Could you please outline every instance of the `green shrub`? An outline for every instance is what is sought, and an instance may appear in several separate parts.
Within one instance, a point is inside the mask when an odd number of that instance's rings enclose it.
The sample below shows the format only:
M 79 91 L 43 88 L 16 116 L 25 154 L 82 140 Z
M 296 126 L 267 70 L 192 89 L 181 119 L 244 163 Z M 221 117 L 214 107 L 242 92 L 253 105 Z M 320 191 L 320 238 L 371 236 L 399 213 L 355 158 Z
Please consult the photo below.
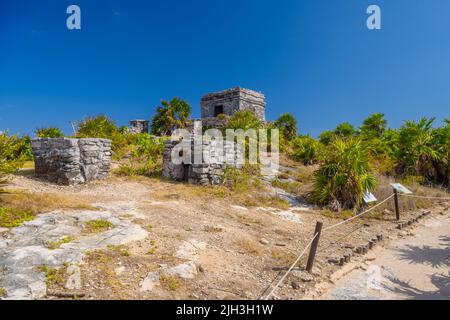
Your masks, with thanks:
M 309 136 L 301 136 L 303 137 L 298 137 L 293 140 L 292 145 L 291 157 L 296 161 L 303 163 L 305 165 L 311 165 L 317 162 L 319 157 L 320 151 L 322 146 L 319 142 Z
M 288 113 L 285 113 L 280 116 L 274 123 L 275 127 L 279 129 L 281 134 L 287 141 L 291 141 L 293 139 L 297 136 L 297 122 L 295 118 L 292 114 Z
M 325 151 L 320 163 L 320 167 L 315 174 L 315 182 L 312 197 L 313 202 L 320 205 L 328 205 L 334 210 L 339 211 L 343 209 L 349 209 L 361 204 L 363 195 L 366 190 L 371 191 L 376 187 L 376 180 L 372 173 L 371 168 L 369 164 L 367 148 L 363 145 L 361 140 L 357 139 L 350 139 L 342 140 L 338 139 L 333 141 Z
M 8 136 L 7 133 L 0 133 L 0 173 L 13 173 L 23 166 L 24 163 L 27 159 L 27 154 L 25 154 L 24 142 L 16 136 Z
M 55 127 L 43 127 L 45 128 L 40 128 L 35 131 L 36 136 L 40 138 L 60 138 L 64 137 L 64 134 L 59 128 Z
M 261 127 L 261 123 L 259 119 L 255 117 L 255 115 L 250 111 L 238 111 L 231 117 L 228 123 L 228 129 L 231 129 L 236 130 L 241 129 L 245 131 L 250 129 L 254 129 L 256 130 L 260 128 Z

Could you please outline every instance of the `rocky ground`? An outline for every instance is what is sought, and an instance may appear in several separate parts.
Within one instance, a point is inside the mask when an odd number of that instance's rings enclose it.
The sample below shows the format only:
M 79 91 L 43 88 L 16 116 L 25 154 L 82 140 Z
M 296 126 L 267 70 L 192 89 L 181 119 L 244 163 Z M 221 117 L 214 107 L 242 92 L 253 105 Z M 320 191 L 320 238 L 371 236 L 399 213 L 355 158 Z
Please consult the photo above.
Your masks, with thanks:
M 88 199 L 97 210 L 61 210 L 40 214 L 36 219 L 16 228 L 0 230 L 0 286 L 3 290 L 5 299 L 57 299 L 61 298 L 96 299 L 258 299 L 291 263 L 312 237 L 316 221 L 322 221 L 325 227 L 343 220 L 304 204 L 291 202 L 291 209 L 284 210 L 267 207 L 244 207 L 225 197 L 214 197 L 205 189 L 148 178 L 114 178 L 82 186 L 64 187 L 51 184 L 26 176 L 15 176 L 8 188 L 25 190 L 32 193 L 61 194 Z M 409 230 L 398 230 L 392 211 L 386 210 L 383 214 L 355 220 L 322 235 L 313 275 L 296 268 L 276 293 L 276 299 L 299 299 L 321 290 L 318 284 L 327 282 L 343 267 L 338 265 L 341 257 L 351 253 L 353 262 L 365 257 L 353 252 L 378 235 L 384 235 L 382 244 L 394 237 L 407 237 Z M 108 221 L 108 227 L 94 232 L 87 231 L 86 222 L 99 220 Z M 438 204 L 431 215 L 448 214 L 448 208 Z M 422 211 L 402 212 L 402 219 L 406 220 L 419 215 Z M 306 257 L 298 264 L 304 267 Z M 282 196 L 283 190 L 273 190 Z

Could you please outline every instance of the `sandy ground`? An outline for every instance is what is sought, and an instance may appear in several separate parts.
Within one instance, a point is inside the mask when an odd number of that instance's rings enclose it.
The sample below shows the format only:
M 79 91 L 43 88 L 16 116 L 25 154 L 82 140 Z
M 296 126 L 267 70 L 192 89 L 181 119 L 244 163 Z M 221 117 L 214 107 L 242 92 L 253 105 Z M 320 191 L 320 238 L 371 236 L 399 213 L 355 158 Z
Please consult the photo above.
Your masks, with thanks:
M 355 270 L 343 278 L 328 292 L 321 298 L 342 300 L 355 299 L 373 300 L 377 299 L 415 299 L 426 300 L 430 299 L 441 300 L 450 300 L 450 216 L 446 216 L 436 216 L 423 221 L 418 227 L 413 230 L 413 235 L 402 239 L 396 240 L 377 252 L 375 260 L 364 265 L 362 269 Z
M 81 271 L 81 285 L 78 289 L 85 299 L 258 299 L 280 275 L 279 269 L 290 265 L 312 237 L 316 222 L 321 221 L 327 226 L 343 220 L 325 216 L 319 211 L 290 208 L 287 213 L 298 217 L 295 221 L 283 218 L 286 212 L 267 207 L 244 208 L 227 199 L 208 195 L 207 190 L 192 192 L 189 186 L 147 178 L 131 179 L 113 178 L 83 186 L 67 187 L 58 186 L 37 180 L 28 176 L 16 176 L 9 187 L 35 193 L 60 194 L 89 198 L 92 204 L 100 203 L 111 212 L 119 212 L 120 217 L 140 226 L 148 232 L 147 238 L 125 244 L 121 250 L 103 248 L 97 252 L 86 254 L 79 266 Z M 393 213 L 388 211 L 381 216 L 358 219 L 322 235 L 313 275 L 305 278 L 303 271 L 295 270 L 276 293 L 278 299 L 300 299 L 315 289 L 317 284 L 325 281 L 341 267 L 329 261 L 353 252 L 357 246 L 366 243 L 376 235 L 384 234 L 386 240 L 398 233 Z M 11 236 L 6 230 L 0 236 L 6 247 Z M 416 216 L 418 212 L 412 211 L 401 214 L 403 219 Z M 438 206 L 435 210 L 436 214 L 446 209 Z M 299 264 L 305 266 L 306 256 Z M 352 259 L 356 261 L 361 258 L 356 255 Z M 57 214 L 73 214 L 64 211 Z M 2 282 L 0 271 L 0 288 Z

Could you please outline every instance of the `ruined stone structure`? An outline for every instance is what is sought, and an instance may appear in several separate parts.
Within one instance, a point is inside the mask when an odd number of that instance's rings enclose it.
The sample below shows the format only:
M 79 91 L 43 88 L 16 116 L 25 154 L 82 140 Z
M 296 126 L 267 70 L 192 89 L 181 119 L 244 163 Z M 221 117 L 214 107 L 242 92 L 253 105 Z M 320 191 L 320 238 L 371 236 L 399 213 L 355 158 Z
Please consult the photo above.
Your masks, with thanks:
M 247 89 L 239 87 L 206 95 L 201 100 L 201 113 L 202 119 L 215 118 L 221 114 L 232 116 L 236 112 L 250 110 L 260 121 L 265 121 L 265 106 L 266 106 L 264 94 Z
M 209 185 L 217 185 L 221 183 L 224 172 L 227 167 L 240 168 L 242 161 L 242 149 L 239 144 L 229 141 L 206 139 L 198 141 L 192 135 L 191 139 L 185 140 L 178 142 L 167 141 L 165 144 L 163 159 L 163 169 L 162 173 L 163 177 L 178 181 L 184 181 L 192 184 Z M 180 154 L 181 150 L 190 150 L 189 155 L 185 154 L 186 161 L 180 164 L 175 164 L 172 160 L 172 152 Z M 202 160 L 198 163 L 195 163 L 196 156 Z M 198 150 L 195 148 L 197 143 Z
M 138 134 L 139 133 L 148 133 L 149 131 L 149 121 L 147 120 L 132 120 L 131 122 L 130 120 L 130 125 L 129 132 Z
M 35 159 L 35 175 L 53 182 L 64 185 L 68 185 L 83 184 L 95 180 L 104 179 L 108 177 L 110 167 L 111 147 L 111 141 L 106 139 L 80 139 L 58 138 L 40 138 L 32 141 L 32 148 Z

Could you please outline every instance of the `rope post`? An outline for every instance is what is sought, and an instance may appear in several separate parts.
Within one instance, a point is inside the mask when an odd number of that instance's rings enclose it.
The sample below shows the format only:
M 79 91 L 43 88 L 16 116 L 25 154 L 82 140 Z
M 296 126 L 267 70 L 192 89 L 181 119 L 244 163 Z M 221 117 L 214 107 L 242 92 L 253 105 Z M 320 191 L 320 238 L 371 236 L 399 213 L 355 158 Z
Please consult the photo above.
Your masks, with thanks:
M 398 198 L 398 192 L 395 188 L 394 190 L 394 201 L 396 217 L 397 221 L 401 220 L 400 219 L 400 214 Z
M 318 221 L 316 224 L 316 226 L 314 234 L 314 239 L 311 246 L 309 255 L 307 263 L 306 272 L 307 270 L 310 274 L 312 271 L 316 253 L 318 246 L 322 229 L 323 225 L 323 223 Z

